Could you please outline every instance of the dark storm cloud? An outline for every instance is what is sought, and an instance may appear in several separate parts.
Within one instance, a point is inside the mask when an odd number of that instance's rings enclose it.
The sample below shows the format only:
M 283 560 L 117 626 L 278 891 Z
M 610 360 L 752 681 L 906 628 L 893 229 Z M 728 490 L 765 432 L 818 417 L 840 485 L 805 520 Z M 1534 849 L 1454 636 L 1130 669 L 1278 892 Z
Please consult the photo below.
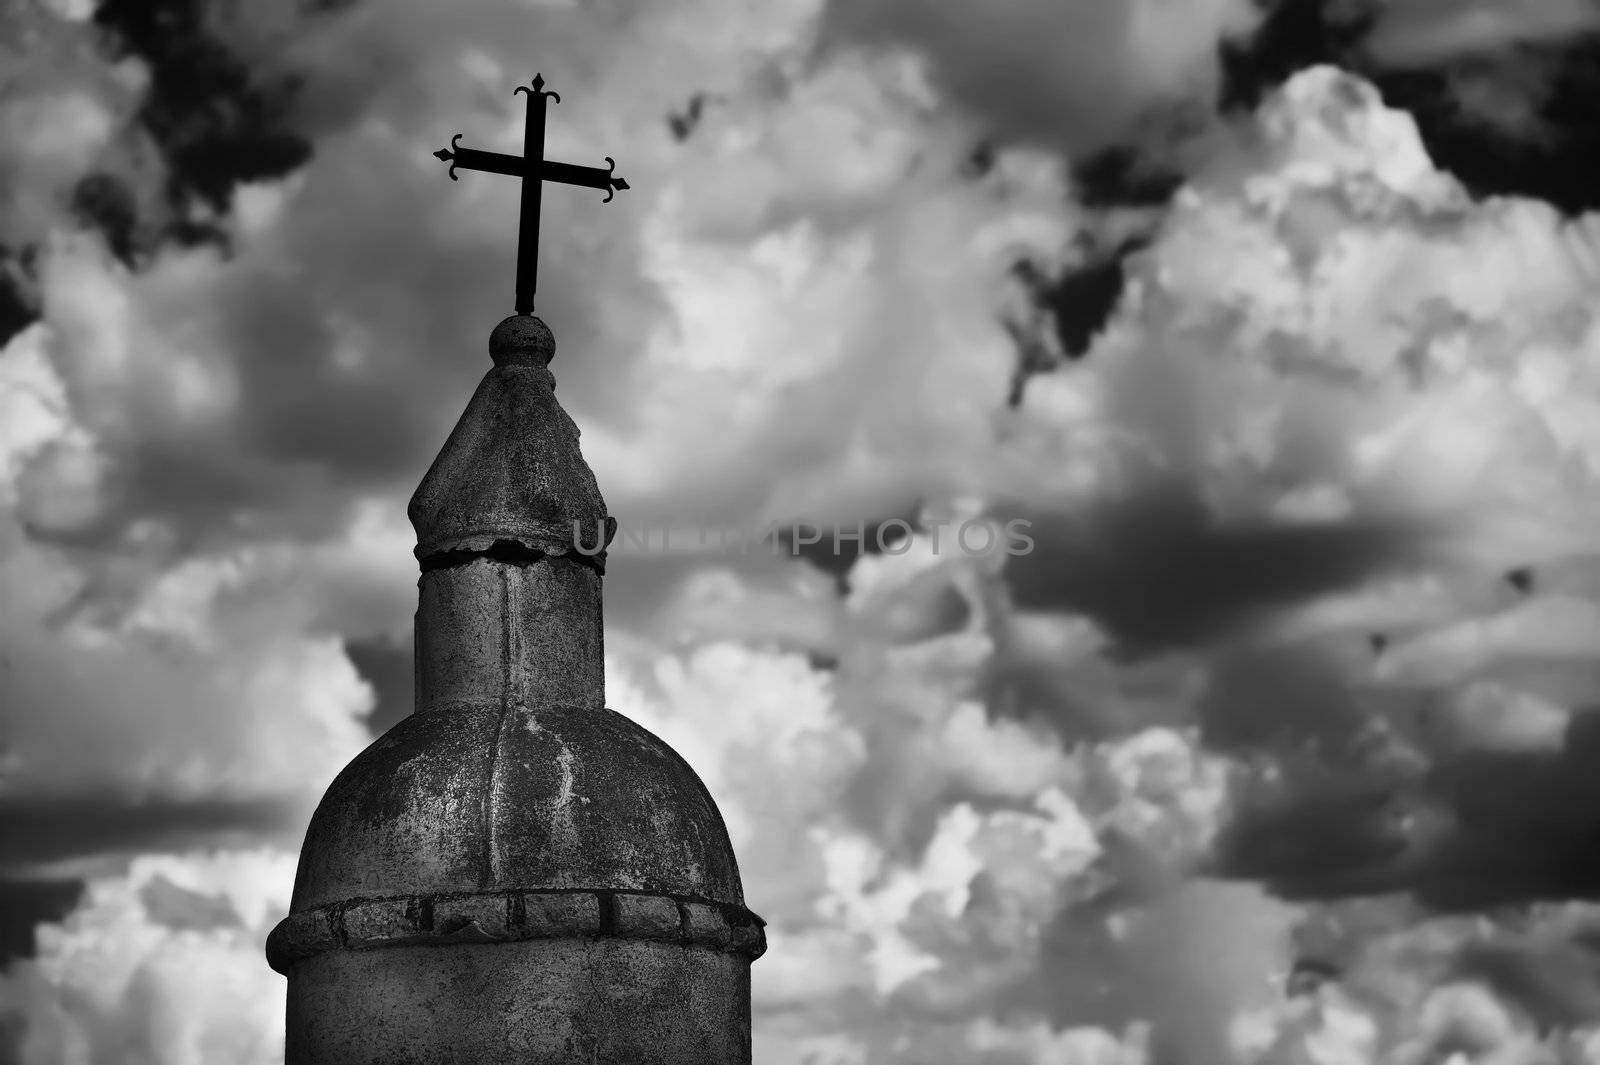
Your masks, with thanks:
M 6 967 L 16 958 L 33 955 L 36 926 L 59 920 L 78 906 L 84 894 L 84 882 L 73 879 L 22 879 L 16 880 L 0 878 L 0 968 Z
M 919 525 L 920 503 L 877 521 L 863 522 L 861 541 L 824 534 L 814 541 L 809 538 L 817 533 L 816 528 L 803 526 L 780 530 L 777 547 L 783 553 L 802 560 L 835 578 L 841 593 L 849 588 L 848 573 L 863 554 L 880 554 L 887 550 L 904 550 L 897 547 Z
M 374 736 L 380 736 L 412 712 L 414 704 L 414 666 L 412 641 L 358 640 L 346 641 L 345 652 L 362 676 L 373 688 L 376 694 L 376 702 L 369 720 L 369 726 Z
M 265 837 L 291 841 L 303 811 L 282 800 L 155 800 L 131 803 L 124 795 L 108 793 L 101 795 L 78 794 L 68 797 L 18 796 L 0 800 L 0 820 L 8 829 L 0 839 L 0 870 L 22 870 L 44 864 L 106 854 L 177 850 L 244 843 L 257 844 Z
M 175 931 L 205 931 L 218 928 L 243 927 L 244 922 L 234 905 L 225 895 L 196 891 L 175 883 L 165 875 L 159 874 L 139 888 L 139 897 L 150 920 Z
M 1372 895 L 1406 889 L 1398 870 L 1407 853 L 1400 784 L 1376 778 L 1340 778 L 1319 768 L 1314 778 L 1298 777 L 1293 786 L 1293 797 L 1280 803 L 1244 809 L 1223 835 L 1217 847 L 1216 870 L 1220 875 L 1262 880 L 1281 895 L 1293 899 Z
M 1035 548 L 1008 561 L 1005 578 L 1018 608 L 1026 610 L 1069 611 L 1091 615 L 1131 651 L 1153 651 L 1176 646 L 1208 645 L 1280 608 L 1363 581 L 1407 560 L 1417 542 L 1414 530 L 1376 520 L 1224 528 L 1209 517 L 1202 501 L 1176 485 L 1106 506 L 1086 519 L 1051 512 L 1003 513 L 1030 519 Z
M 1541 900 L 1600 897 L 1600 780 L 1592 770 L 1600 756 L 1600 713 L 1590 709 L 1573 716 L 1562 750 L 1546 754 L 1476 753 L 1443 760 L 1415 780 L 1330 780 L 1315 789 L 1298 784 L 1287 801 L 1243 812 L 1218 849 L 1224 873 L 1264 880 L 1279 893 L 1301 900 L 1408 891 L 1427 906 L 1445 910 L 1464 910 Z
M 302 166 L 311 156 L 311 142 L 287 124 L 294 84 L 286 79 L 262 80 L 231 50 L 209 31 L 207 6 L 190 0 L 99 0 L 92 19 L 104 32 L 106 47 L 117 58 L 133 54 L 148 63 L 152 78 L 138 118 L 170 164 L 167 197 L 180 212 L 195 200 L 217 211 L 227 211 L 235 188 L 239 183 L 280 177 Z
M 1374 709 L 1369 695 L 1353 685 L 1348 662 L 1313 642 L 1270 645 L 1247 645 L 1216 657 L 1195 710 L 1207 745 L 1226 750 L 1256 750 L 1310 744 L 1334 747 L 1351 743 L 1370 720 Z

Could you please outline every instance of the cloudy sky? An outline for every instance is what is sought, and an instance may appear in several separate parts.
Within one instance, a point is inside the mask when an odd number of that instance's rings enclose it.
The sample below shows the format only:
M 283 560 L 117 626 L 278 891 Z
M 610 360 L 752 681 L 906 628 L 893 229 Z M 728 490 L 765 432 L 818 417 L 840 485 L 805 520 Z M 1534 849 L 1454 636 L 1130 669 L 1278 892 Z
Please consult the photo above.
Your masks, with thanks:
M 1600 685 L 1600 4 L 1585 0 L 674 0 L 269 0 L 5 0 L 0 5 L 0 1009 L 0 1060 L 25 1065 L 271 1065 L 282 1062 L 283 979 L 265 966 L 261 942 L 284 912 L 305 820 L 333 773 L 409 710 L 415 567 L 403 505 L 485 369 L 487 332 L 511 309 L 516 182 L 468 172 L 453 184 L 431 152 L 447 144 L 517 151 L 524 85 L 538 70 L 551 86 L 549 154 L 585 166 L 613 155 L 630 191 L 546 190 L 539 311 L 557 334 L 559 394 L 623 529 L 815 529 L 743 551 L 618 548 L 607 576 L 608 701 L 683 752 L 720 801 L 772 949 L 753 969 L 759 1065 L 1182 1065 L 1594 1061 L 1600 1041 Z M 1025 553 L 964 549 L 952 532 L 1026 528 Z

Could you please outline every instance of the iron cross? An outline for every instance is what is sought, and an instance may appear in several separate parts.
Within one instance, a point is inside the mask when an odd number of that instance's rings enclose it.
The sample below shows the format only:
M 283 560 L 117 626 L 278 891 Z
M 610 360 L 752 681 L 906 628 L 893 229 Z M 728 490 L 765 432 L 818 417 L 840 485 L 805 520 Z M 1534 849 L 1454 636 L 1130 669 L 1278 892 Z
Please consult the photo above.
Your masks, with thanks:
M 615 161 L 608 155 L 609 170 L 547 160 L 543 157 L 547 98 L 561 99 L 557 93 L 544 91 L 542 75 L 536 74 L 530 87 L 520 85 L 513 93 L 528 93 L 523 156 L 516 156 L 458 147 L 459 133 L 452 138 L 451 147 L 433 153 L 437 158 L 450 162 L 449 177 L 457 181 L 457 168 L 516 176 L 522 178 L 516 284 L 516 314 L 532 315 L 537 278 L 537 262 L 542 183 L 550 181 L 607 190 L 606 202 L 610 202 L 616 191 L 630 188 L 624 179 L 614 176 Z

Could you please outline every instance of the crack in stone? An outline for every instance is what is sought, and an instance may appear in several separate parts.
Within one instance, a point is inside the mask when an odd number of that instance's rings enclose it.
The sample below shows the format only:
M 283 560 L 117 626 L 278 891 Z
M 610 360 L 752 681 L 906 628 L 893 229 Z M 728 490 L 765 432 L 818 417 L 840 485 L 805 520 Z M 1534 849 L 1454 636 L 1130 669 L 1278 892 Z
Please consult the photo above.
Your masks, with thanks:
M 498 538 L 485 548 L 464 547 L 430 553 L 419 560 L 421 573 L 464 566 L 481 559 L 521 568 L 552 559 L 565 558 L 595 570 L 601 576 L 605 571 L 605 552 L 590 553 L 573 548 L 570 552 L 554 552 L 534 547 L 520 540 L 511 538 Z
M 480 882 L 485 889 L 496 883 L 498 862 L 498 837 L 495 811 L 500 755 L 504 732 L 514 704 L 512 696 L 513 659 L 512 630 L 513 625 L 512 588 L 509 571 L 500 570 L 501 588 L 501 693 L 499 714 L 489 752 L 482 805 L 484 848 Z

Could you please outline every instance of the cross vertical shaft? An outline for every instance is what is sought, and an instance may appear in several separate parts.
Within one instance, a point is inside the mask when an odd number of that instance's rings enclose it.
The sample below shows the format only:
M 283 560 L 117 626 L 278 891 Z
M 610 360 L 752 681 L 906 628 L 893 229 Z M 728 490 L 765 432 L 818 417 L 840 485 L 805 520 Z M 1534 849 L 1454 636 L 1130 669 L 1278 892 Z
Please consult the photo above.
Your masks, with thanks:
M 525 128 L 524 155 L 527 167 L 521 185 L 518 252 L 515 289 L 515 312 L 521 315 L 532 315 L 537 284 L 538 248 L 542 200 L 544 143 L 547 108 L 547 94 L 542 91 L 542 78 L 535 78 L 535 89 L 528 94 Z

